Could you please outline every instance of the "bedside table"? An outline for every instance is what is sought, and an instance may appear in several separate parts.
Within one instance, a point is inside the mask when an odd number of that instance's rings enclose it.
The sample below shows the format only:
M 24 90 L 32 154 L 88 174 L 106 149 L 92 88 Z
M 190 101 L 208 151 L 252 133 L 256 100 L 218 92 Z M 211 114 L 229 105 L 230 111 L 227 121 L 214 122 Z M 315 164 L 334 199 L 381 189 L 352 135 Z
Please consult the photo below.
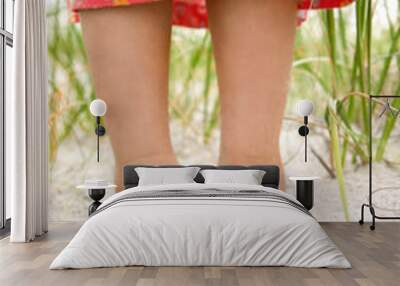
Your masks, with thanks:
M 88 208 L 88 212 L 89 216 L 94 212 L 97 210 L 97 209 L 101 204 L 100 200 L 104 197 L 107 189 L 115 188 L 117 186 L 106 182 L 96 183 L 90 183 L 86 182 L 85 184 L 77 186 L 78 189 L 87 189 L 89 197 L 93 200 L 93 202 Z
M 311 210 L 313 208 L 314 198 L 314 181 L 319 179 L 319 177 L 312 176 L 308 177 L 309 176 L 304 176 L 302 177 L 289 177 L 289 180 L 296 181 L 296 199 L 303 204 L 303 205 L 307 210 Z

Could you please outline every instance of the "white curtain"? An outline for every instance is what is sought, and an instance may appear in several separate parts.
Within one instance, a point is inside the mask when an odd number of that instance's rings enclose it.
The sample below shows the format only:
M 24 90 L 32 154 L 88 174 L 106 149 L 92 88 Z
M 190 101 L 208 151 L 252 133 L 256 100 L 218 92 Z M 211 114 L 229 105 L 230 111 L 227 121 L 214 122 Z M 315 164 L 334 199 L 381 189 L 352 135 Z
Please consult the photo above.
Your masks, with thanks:
M 45 0 L 19 0 L 15 2 L 14 43 L 14 50 L 13 93 L 6 100 L 7 104 L 6 117 L 6 182 L 11 191 L 11 233 L 10 242 L 26 242 L 30 241 L 46 232 L 48 227 L 47 217 L 48 167 L 47 162 L 48 158 L 47 125 L 47 45 Z

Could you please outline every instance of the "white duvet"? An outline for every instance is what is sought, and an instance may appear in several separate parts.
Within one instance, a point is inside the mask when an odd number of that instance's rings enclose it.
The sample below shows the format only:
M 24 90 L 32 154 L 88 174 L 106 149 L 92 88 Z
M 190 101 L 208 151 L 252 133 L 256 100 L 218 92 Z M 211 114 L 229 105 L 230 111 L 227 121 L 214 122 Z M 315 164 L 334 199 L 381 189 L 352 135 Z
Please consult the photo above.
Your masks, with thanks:
M 156 266 L 281 266 L 349 268 L 350 264 L 313 217 L 288 204 L 254 198 L 190 198 L 157 198 L 127 201 L 122 201 L 106 208 L 108 204 L 132 192 L 176 190 L 203 190 L 209 188 L 231 191 L 246 190 L 260 190 L 273 194 L 278 194 L 295 201 L 293 197 L 274 189 L 260 186 L 220 184 L 181 184 L 139 187 L 129 189 L 108 198 L 100 207 L 104 209 L 87 220 L 72 240 L 51 264 L 50 269 L 108 267 L 135 265 Z

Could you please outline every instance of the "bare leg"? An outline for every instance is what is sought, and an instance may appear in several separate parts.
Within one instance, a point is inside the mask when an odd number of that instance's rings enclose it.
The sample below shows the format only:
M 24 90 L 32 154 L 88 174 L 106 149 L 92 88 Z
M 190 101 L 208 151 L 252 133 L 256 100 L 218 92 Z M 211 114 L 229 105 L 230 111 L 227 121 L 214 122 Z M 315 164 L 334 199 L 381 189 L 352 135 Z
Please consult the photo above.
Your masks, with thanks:
M 171 28 L 171 1 L 161 1 L 149 4 L 143 4 L 120 8 L 114 8 L 85 11 L 81 13 L 84 39 L 97 96 L 105 100 L 108 106 L 106 117 L 107 132 L 109 132 L 116 159 L 116 183 L 121 184 L 122 166 L 129 163 L 158 164 L 172 164 L 176 162 L 171 145 L 168 122 L 168 71 Z
M 252 0 L 248 1 L 234 0 L 209 0 L 207 4 L 209 16 L 209 23 L 214 46 L 219 87 L 221 96 L 221 141 L 220 164 L 277 164 L 281 166 L 279 139 L 288 86 L 289 75 L 291 64 L 295 31 L 296 9 L 296 0 Z

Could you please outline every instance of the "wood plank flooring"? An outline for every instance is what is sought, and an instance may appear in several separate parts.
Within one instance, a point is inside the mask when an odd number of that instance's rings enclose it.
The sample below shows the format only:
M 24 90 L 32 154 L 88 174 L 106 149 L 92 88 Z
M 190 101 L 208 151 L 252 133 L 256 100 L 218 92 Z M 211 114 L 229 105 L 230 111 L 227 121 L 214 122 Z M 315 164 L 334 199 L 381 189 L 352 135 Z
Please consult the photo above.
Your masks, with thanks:
M 176 286 L 186 285 L 207 286 L 225 285 L 229 286 L 300 285 L 343 285 L 350 286 L 355 285 L 368 286 L 372 285 L 383 286 L 400 285 L 400 223 L 390 222 L 379 222 L 375 233 L 369 230 L 368 225 L 360 226 L 355 223 L 322 223 L 323 227 L 350 261 L 354 268 L 348 270 L 336 269 L 313 269 L 278 267 L 133 267 L 78 270 L 48 270 L 49 264 L 68 242 L 80 227 L 81 223 L 51 223 L 49 233 L 43 237 L 29 244 L 10 244 L 7 238 L 0 241 L 0 286 L 7 286 L 27 285 L 31 286 L 42 285 L 67 286 L 84 285 L 97 285 Z

